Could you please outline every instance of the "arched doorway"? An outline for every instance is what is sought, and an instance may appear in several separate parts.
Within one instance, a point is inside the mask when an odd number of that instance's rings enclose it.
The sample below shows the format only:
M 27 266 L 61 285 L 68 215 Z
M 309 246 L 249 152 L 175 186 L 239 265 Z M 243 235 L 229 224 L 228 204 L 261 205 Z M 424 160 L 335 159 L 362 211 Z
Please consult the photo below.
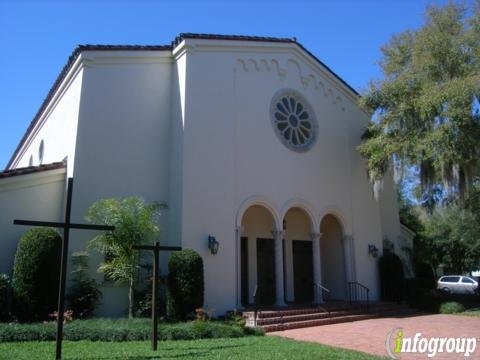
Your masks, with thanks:
M 311 221 L 307 213 L 302 209 L 298 207 L 292 207 L 286 213 L 283 220 L 285 234 L 284 238 L 285 260 L 285 274 L 286 298 L 288 302 L 301 303 L 311 303 L 313 300 L 313 257 L 312 242 L 310 236 L 312 226 Z
M 320 229 L 321 235 L 322 233 L 320 244 L 321 259 L 322 285 L 329 289 L 331 293 L 330 294 L 332 299 L 343 300 L 346 298 L 346 282 L 345 259 L 343 244 L 343 232 L 341 224 L 335 216 L 328 214 L 321 220 Z
M 276 294 L 275 279 L 275 249 L 272 231 L 276 228 L 274 218 L 271 212 L 263 206 L 259 205 L 251 205 L 244 213 L 242 219 L 242 231 L 240 247 L 240 269 L 241 301 L 242 305 L 246 306 L 253 303 L 253 297 L 256 287 L 259 305 L 267 306 L 275 303 Z

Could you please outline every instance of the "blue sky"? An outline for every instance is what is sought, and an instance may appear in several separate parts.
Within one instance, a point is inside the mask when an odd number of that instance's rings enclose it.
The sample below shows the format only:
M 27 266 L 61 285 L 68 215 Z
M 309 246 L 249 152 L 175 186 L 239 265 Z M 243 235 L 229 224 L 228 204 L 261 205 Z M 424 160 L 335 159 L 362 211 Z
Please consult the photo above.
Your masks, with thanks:
M 444 4 L 444 0 L 351 0 L 269 1 L 265 0 L 251 1 L 116 1 L 112 0 L 98 1 L 89 0 L 77 1 L 48 1 L 0 0 L 0 41 L 2 48 L 0 59 L 0 169 L 5 166 L 19 141 L 76 44 L 168 44 L 179 32 L 194 32 L 294 37 L 357 90 L 363 90 L 370 80 L 381 76 L 378 66 L 381 45 L 387 42 L 391 35 L 407 28 L 416 28 L 422 24 L 425 6 L 429 4 Z

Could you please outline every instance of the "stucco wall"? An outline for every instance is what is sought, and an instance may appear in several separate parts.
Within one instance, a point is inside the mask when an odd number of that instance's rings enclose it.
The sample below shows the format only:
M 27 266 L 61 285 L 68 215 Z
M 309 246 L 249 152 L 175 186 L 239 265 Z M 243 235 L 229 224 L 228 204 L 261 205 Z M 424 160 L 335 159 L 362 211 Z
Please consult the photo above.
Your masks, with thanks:
M 294 198 L 310 206 L 317 227 L 325 213 L 339 213 L 346 234 L 354 235 L 357 279 L 372 289 L 372 297 L 376 299 L 378 283 L 376 259 L 370 258 L 367 251 L 369 242 L 381 247 L 381 231 L 378 204 L 373 198 L 364 165 L 355 148 L 368 118 L 358 107 L 347 93 L 300 51 L 282 45 L 230 44 L 218 42 L 202 48 L 203 41 L 195 41 L 192 52 L 188 54 L 188 68 L 185 125 L 184 129 L 182 235 L 184 245 L 196 248 L 206 259 L 206 303 L 220 312 L 235 307 L 234 294 L 237 274 L 233 266 L 236 255 L 234 219 L 241 204 L 254 195 L 263 196 L 277 213 Z M 292 88 L 301 92 L 314 108 L 318 121 L 318 140 L 312 149 L 304 154 L 290 151 L 277 139 L 270 122 L 269 109 L 272 95 L 282 88 Z M 206 236 L 214 234 L 222 246 L 217 256 L 210 255 L 206 247 Z
M 34 166 L 40 165 L 39 152 L 40 142 L 44 142 L 43 158 L 42 163 L 45 164 L 60 161 L 68 157 L 69 168 L 68 173 L 70 177 L 73 173 L 73 168 L 79 107 L 82 86 L 83 70 L 78 67 L 73 67 L 64 81 L 57 91 L 52 100 L 43 113 L 39 122 L 35 129 L 31 134 L 13 164 L 12 168 L 29 166 L 30 157 L 32 157 Z
M 13 225 L 13 219 L 20 219 L 46 221 L 62 221 L 63 213 L 63 202 L 65 190 L 65 169 L 40 172 L 33 174 L 24 175 L 5 178 L 0 179 L 0 227 L 1 231 L 0 244 L 0 272 L 4 272 L 11 275 L 14 257 L 18 241 L 22 235 L 29 227 L 25 226 Z
M 149 201 L 169 201 L 170 123 L 171 82 L 172 66 L 170 52 L 154 51 L 97 52 L 92 51 L 87 54 L 89 61 L 84 71 L 77 138 L 77 151 L 75 161 L 75 189 L 73 198 L 72 221 L 82 221 L 89 206 L 98 199 L 110 197 L 140 196 Z M 124 316 L 127 306 L 126 288 L 105 284 L 100 289 L 105 293 L 98 313 L 104 316 Z M 70 252 L 82 249 L 94 233 L 85 231 L 73 233 Z M 167 211 L 161 219 L 161 228 L 160 241 L 165 244 L 169 243 L 168 226 L 169 215 Z M 102 282 L 104 276 L 95 271 L 101 257 L 97 255 L 91 258 L 92 275 Z M 165 271 L 165 253 L 162 257 L 162 272 Z

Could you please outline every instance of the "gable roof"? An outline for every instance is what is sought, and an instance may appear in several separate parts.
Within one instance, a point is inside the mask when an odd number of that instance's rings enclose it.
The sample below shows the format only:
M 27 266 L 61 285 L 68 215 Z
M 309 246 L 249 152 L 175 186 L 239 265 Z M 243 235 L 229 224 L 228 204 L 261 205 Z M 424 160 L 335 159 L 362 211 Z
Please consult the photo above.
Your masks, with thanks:
M 294 38 L 284 38 L 256 36 L 234 35 L 211 34 L 195 33 L 181 33 L 168 45 L 110 45 L 94 44 L 78 45 L 72 52 L 41 105 L 33 119 L 30 123 L 20 141 L 6 166 L 6 170 L 12 165 L 13 161 L 17 155 L 33 129 L 40 119 L 41 115 L 60 86 L 69 71 L 81 53 L 85 51 L 171 51 L 185 39 L 223 40 L 238 41 L 272 42 L 277 43 L 291 43 L 296 45 L 304 51 L 329 72 L 351 91 L 356 95 L 360 96 L 358 92 L 344 80 L 308 50 Z
M 0 172 L 0 179 L 5 178 L 23 175 L 26 175 L 39 172 L 64 168 L 66 168 L 66 162 L 62 161 L 63 162 L 57 162 L 36 166 L 32 166 L 13 169 L 9 170 L 5 170 Z

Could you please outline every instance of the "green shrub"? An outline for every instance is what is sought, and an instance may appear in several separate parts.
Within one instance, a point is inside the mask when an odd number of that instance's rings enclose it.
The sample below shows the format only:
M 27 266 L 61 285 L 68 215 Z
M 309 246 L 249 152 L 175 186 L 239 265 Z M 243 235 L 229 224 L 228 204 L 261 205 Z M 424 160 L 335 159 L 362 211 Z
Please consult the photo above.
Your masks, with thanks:
M 402 300 L 404 295 L 403 292 L 404 278 L 403 265 L 401 259 L 395 254 L 388 251 L 381 256 L 379 260 L 379 267 L 381 291 L 382 300 L 389 301 L 398 301 Z
M 168 268 L 169 273 L 167 282 L 168 286 L 167 297 L 167 317 L 170 319 L 185 320 L 188 316 L 193 314 L 195 309 L 203 306 L 204 296 L 204 276 L 203 261 L 200 255 L 192 249 L 185 249 L 172 253 L 169 259 Z
M 18 244 L 14 260 L 12 284 L 14 299 L 14 311 L 17 318 L 21 321 L 31 321 L 48 319 L 50 313 L 55 310 L 58 296 L 61 239 L 58 233 L 54 229 L 48 228 L 33 228 L 26 231 L 21 238 Z
M 461 304 L 457 302 L 453 301 L 449 301 L 451 302 L 444 302 L 440 305 L 439 312 L 443 314 L 450 314 L 459 313 L 465 311 L 465 307 Z
M 9 278 L 7 274 L 0 273 L 0 321 L 7 321 L 10 317 L 10 302 L 11 286 Z
M 88 265 L 88 253 L 84 252 L 77 252 L 72 255 L 73 277 L 72 284 L 67 295 L 68 309 L 72 310 L 74 318 L 78 318 L 82 319 L 91 317 L 99 301 L 102 294 L 98 289 L 96 282 L 87 275 Z
M 151 319 L 89 319 L 87 320 L 76 320 L 66 323 L 64 327 L 64 339 L 75 341 L 81 340 L 102 341 L 123 341 L 146 340 L 150 339 L 151 333 Z M 193 321 L 182 323 L 171 323 L 159 322 L 158 327 L 158 340 L 180 340 L 210 338 L 226 338 L 247 336 L 252 335 L 259 336 L 264 334 L 263 330 L 256 328 L 244 328 L 218 321 L 208 321 L 202 322 Z M 56 324 L 52 322 L 44 323 L 25 324 L 15 323 L 0 323 L 0 342 L 29 341 L 50 341 L 55 339 Z

